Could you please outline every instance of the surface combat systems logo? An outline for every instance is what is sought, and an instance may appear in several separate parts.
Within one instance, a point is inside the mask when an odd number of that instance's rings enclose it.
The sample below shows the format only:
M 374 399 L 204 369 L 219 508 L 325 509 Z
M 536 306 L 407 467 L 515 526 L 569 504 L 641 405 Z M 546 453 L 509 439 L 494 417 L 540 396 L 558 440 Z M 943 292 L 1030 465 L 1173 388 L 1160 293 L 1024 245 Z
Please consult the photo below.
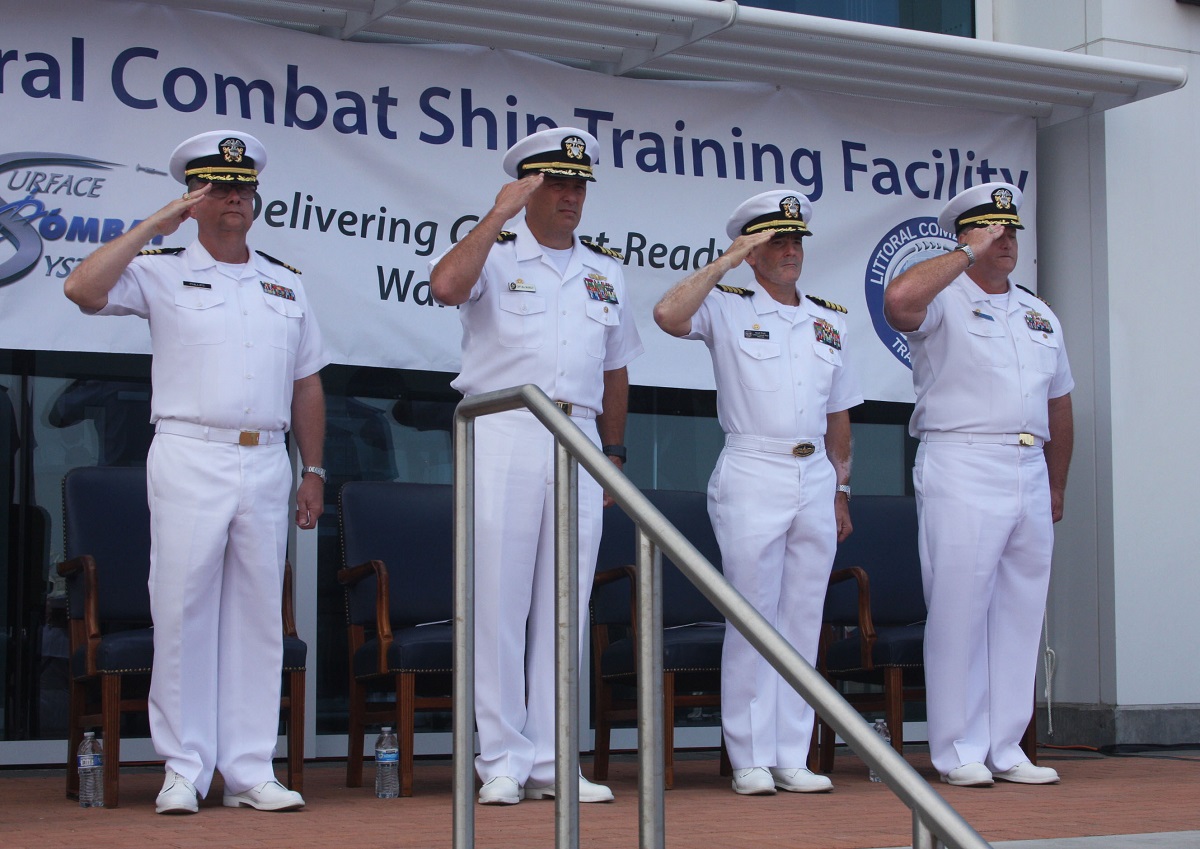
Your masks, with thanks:
M 121 220 L 64 216 L 62 208 L 52 205 L 68 199 L 99 198 L 105 178 L 87 172 L 110 170 L 118 164 L 72 155 L 32 151 L 0 154 L 0 176 L 0 205 L 0 287 L 16 282 L 33 270 L 42 257 L 44 242 L 60 240 L 95 243 L 108 241 L 125 232 L 125 222 Z M 84 169 L 84 174 L 62 173 L 53 169 Z M 26 193 L 23 198 L 11 201 L 7 198 L 13 191 Z M 68 258 L 59 258 L 66 266 L 59 275 L 65 277 L 70 270 Z
M 865 275 L 865 298 L 877 336 L 898 360 L 911 369 L 911 362 L 907 338 L 887 323 L 883 310 L 883 299 L 886 286 L 897 276 L 913 265 L 953 249 L 957 243 L 955 238 L 941 229 L 935 217 L 919 217 L 906 220 L 893 228 L 882 238 L 871 253 Z

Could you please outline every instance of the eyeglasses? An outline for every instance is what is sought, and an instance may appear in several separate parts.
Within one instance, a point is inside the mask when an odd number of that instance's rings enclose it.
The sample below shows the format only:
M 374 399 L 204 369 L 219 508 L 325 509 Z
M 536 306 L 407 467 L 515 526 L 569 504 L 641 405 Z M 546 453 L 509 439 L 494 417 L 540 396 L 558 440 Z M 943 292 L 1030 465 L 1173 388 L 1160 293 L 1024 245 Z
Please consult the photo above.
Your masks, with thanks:
M 257 184 L 250 185 L 242 184 L 220 183 L 211 183 L 212 187 L 208 195 L 217 199 L 227 199 L 231 193 L 236 192 L 239 197 L 244 200 L 249 200 L 253 198 L 257 192 Z

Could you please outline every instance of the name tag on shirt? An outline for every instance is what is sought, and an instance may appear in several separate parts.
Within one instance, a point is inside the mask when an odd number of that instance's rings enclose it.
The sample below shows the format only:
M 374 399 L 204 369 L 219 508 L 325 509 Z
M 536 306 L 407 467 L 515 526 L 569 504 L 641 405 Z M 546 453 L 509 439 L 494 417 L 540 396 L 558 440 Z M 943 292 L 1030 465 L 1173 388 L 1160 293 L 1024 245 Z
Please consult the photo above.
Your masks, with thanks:
M 591 299 L 617 305 L 618 302 L 613 285 L 609 282 L 605 276 L 598 274 L 593 274 L 584 276 L 584 282 Z
M 515 292 L 536 292 L 536 285 L 532 283 L 524 281 L 521 277 L 516 279 L 508 284 L 508 290 Z
M 980 309 L 976 309 L 971 313 L 976 317 L 985 319 L 989 321 L 995 321 L 994 316 L 984 313 Z
M 295 295 L 293 290 L 287 287 L 265 281 L 260 281 L 260 285 L 265 293 L 290 300 L 295 301 Z
M 188 287 L 204 289 L 212 289 L 211 284 L 201 282 L 184 280 L 182 282 L 185 287 Z
M 750 339 L 758 339 L 765 340 L 770 338 L 769 331 L 761 330 L 744 330 L 744 337 Z

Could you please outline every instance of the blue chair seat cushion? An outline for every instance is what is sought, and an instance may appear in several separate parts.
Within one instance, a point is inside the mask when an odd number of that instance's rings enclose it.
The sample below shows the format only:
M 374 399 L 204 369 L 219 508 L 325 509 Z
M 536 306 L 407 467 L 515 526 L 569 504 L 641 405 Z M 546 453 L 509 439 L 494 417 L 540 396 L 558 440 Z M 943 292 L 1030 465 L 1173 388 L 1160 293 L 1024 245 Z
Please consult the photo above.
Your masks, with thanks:
M 911 625 L 877 627 L 872 657 L 875 668 L 898 667 L 920 671 L 924 664 L 923 652 L 924 622 Z M 861 680 L 869 681 L 878 676 L 877 672 L 864 669 L 862 662 L 860 632 L 854 631 L 848 636 L 829 645 L 826 654 L 826 669 L 840 678 L 848 678 L 854 673 L 863 673 Z
M 721 657 L 725 628 L 724 624 L 705 624 L 688 625 L 665 630 L 663 636 L 663 671 L 673 673 L 704 672 L 719 672 L 721 664 Z M 636 676 L 636 644 L 632 638 L 627 637 L 613 642 L 603 653 L 601 663 L 604 679 Z
M 99 645 L 96 655 L 96 667 L 99 674 L 148 674 L 152 671 L 153 657 L 153 630 L 148 628 L 138 628 L 105 634 Z M 86 678 L 86 646 L 81 646 L 72 654 L 71 669 L 74 679 Z
M 422 673 L 439 672 L 450 673 L 453 668 L 453 628 L 448 622 L 401 629 L 393 632 L 393 639 L 387 652 L 387 666 L 388 674 L 407 672 Z M 353 657 L 353 673 L 356 678 L 369 678 L 380 674 L 378 657 L 381 645 L 376 637 L 366 641 Z

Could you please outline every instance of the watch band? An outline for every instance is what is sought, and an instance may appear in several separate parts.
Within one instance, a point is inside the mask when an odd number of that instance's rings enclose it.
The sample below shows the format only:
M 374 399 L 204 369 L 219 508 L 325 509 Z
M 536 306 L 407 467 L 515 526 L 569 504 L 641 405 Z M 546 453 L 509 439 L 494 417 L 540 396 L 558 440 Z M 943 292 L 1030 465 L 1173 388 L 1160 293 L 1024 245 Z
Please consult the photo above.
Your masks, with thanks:
M 846 495 L 848 502 L 851 498 L 851 489 L 850 485 L 846 484 L 841 484 L 836 486 L 836 492 L 843 493 Z
M 605 455 L 618 459 L 623 463 L 627 462 L 627 451 L 626 446 L 613 444 L 614 445 L 604 445 L 602 450 Z
M 325 468 L 317 466 L 303 466 L 301 470 L 302 475 L 310 473 L 319 476 L 324 483 L 327 483 L 327 471 Z
M 956 252 L 960 251 L 964 253 L 968 259 L 968 264 L 967 268 L 970 269 L 976 263 L 976 258 L 973 249 L 968 245 L 964 243 L 960 243 L 952 250 Z

